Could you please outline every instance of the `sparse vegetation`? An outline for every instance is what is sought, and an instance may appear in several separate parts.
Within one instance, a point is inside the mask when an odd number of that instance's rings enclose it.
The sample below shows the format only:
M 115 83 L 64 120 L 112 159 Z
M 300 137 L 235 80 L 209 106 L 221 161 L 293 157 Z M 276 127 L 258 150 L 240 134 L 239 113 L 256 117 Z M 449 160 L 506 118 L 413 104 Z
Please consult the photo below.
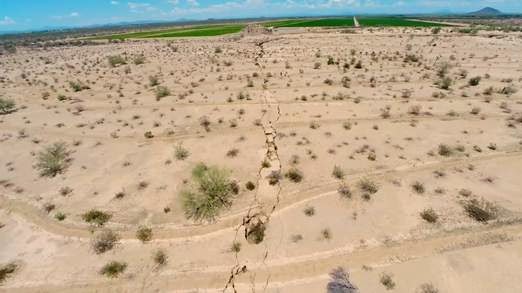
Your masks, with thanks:
M 390 274 L 384 273 L 382 275 L 381 273 L 380 280 L 381 284 L 388 290 L 390 290 L 394 289 L 396 285 Z
M 109 64 L 111 67 L 115 67 L 119 65 L 123 65 L 127 64 L 126 59 L 124 58 L 120 55 L 112 55 L 114 56 L 109 56 L 108 59 Z
M 140 226 L 137 231 L 136 234 L 136 238 L 143 242 L 143 243 L 148 242 L 151 240 L 152 240 L 153 233 L 151 228 L 149 227 L 144 226 Z
M 437 222 L 439 217 L 435 211 L 431 208 L 423 210 L 420 214 L 421 218 L 430 223 L 435 223 Z
M 373 181 L 372 180 L 367 178 L 362 178 L 358 183 L 359 188 L 363 191 L 368 193 L 371 194 L 377 193 L 377 192 L 379 188 L 377 184 Z
M 485 223 L 496 218 L 498 210 L 493 204 L 484 200 L 471 199 L 463 203 L 464 209 L 468 216 L 475 220 L 479 222 L 483 222 Z
M 99 226 L 103 226 L 107 221 L 109 221 L 112 216 L 111 214 L 99 210 L 93 209 L 82 215 L 83 220 L 87 222 L 87 223 L 94 224 Z
M 14 111 L 15 109 L 16 104 L 15 103 L 13 100 L 0 98 L 0 115 L 3 115 L 8 114 Z
M 92 240 L 91 244 L 92 248 L 96 254 L 101 254 L 106 252 L 110 250 L 117 244 L 119 240 L 119 236 L 114 232 L 110 230 L 107 229 L 97 233 Z
M 333 269 L 329 274 L 330 276 L 330 280 L 327 285 L 327 293 L 359 293 L 358 289 L 349 279 L 349 274 L 341 267 Z
M 0 266 L 0 285 L 5 281 L 13 274 L 14 274 L 17 269 L 18 269 L 18 265 L 16 263 L 13 262 Z
M 178 160 L 185 160 L 190 155 L 189 151 L 180 144 L 178 144 L 175 148 L 175 158 Z

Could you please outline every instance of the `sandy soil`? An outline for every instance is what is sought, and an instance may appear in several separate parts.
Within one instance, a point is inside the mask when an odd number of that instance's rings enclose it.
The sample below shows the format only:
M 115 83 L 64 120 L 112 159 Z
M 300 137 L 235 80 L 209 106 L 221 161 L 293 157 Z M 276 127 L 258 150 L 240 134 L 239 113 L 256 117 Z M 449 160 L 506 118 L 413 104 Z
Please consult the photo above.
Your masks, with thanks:
M 0 56 L 0 97 L 15 100 L 17 110 L 0 116 L 0 265 L 16 262 L 17 268 L 0 286 L 5 292 L 325 292 L 331 270 L 340 266 L 350 273 L 350 280 L 363 292 L 422 292 L 421 285 L 430 283 L 441 292 L 522 292 L 518 273 L 522 268 L 522 92 L 522 34 L 508 33 L 465 35 L 443 30 L 436 36 L 428 29 L 371 29 L 344 33 L 338 30 L 281 30 L 271 34 L 193 39 L 131 41 L 93 46 L 19 50 L 15 55 Z M 215 221 L 201 223 L 185 218 L 180 192 L 190 184 L 192 168 L 199 162 L 226 168 L 240 187 L 231 207 L 222 211 Z M 65 142 L 72 158 L 66 170 L 54 177 L 41 176 L 37 168 L 39 152 L 56 142 Z M 105 228 L 117 233 L 119 240 L 114 248 L 98 255 L 92 249 L 92 239 Z M 250 219 L 264 221 L 267 229 L 262 243 L 253 244 L 244 237 Z M 476 221 L 464 208 L 473 200 L 491 208 L 488 222 Z M 81 215 L 94 208 L 112 215 L 103 228 L 86 223 Z M 302 181 L 295 183 L 285 177 L 271 186 L 268 176 L 272 171 L 285 173 L 293 167 L 303 172 Z M 104 277 L 99 270 L 112 259 L 128 265 L 118 278 Z M 152 228 L 152 240 L 142 243 L 135 234 L 141 225 Z M 106 59 L 112 54 L 126 57 L 129 64 L 111 67 Z M 154 263 L 152 255 L 159 250 L 163 250 L 169 259 L 162 267 Z M 359 188 L 362 180 L 374 182 L 378 190 L 372 193 Z M 180 145 L 190 153 L 184 161 L 175 158 L 175 148 Z M 438 217 L 432 224 L 419 215 L 430 208 Z M 78 80 L 90 88 L 75 92 L 69 84 Z M 453 81 L 449 89 L 442 89 L 439 74 Z M 157 87 L 167 87 L 171 94 L 157 99 Z M 342 180 L 331 175 L 335 165 L 345 173 Z M 350 187 L 351 195 L 342 197 L 338 190 L 341 185 Z M 395 285 L 387 289 L 382 278 L 387 275 Z M 440 153 L 440 144 L 453 150 L 447 156 Z M 143 65 L 131 62 L 138 55 L 146 57 Z M 210 121 L 209 130 L 201 126 L 202 116 Z M 150 85 L 149 76 L 157 77 L 159 85 Z M 244 186 L 249 180 L 256 185 L 253 191 Z M 481 77 L 477 85 L 470 85 L 470 78 Z M 239 252 L 230 250 L 234 242 L 241 246 Z M 447 64 L 447 72 L 440 73 L 442 64 Z

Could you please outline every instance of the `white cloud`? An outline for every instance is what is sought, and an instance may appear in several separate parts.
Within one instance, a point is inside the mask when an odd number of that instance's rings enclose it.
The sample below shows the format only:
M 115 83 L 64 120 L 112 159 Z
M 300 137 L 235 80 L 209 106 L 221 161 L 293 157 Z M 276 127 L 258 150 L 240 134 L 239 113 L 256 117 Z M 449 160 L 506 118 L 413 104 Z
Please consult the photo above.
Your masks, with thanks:
M 0 25 L 12 25 L 16 23 L 13 19 L 7 16 L 3 16 L 5 17 L 2 19 L 0 19 Z
M 154 11 L 157 9 L 149 3 L 135 2 L 127 2 L 129 9 L 130 7 L 131 12 L 139 13 L 146 12 Z
M 70 17 L 78 17 L 80 14 L 77 12 L 71 12 L 70 15 Z
M 197 0 L 187 0 L 187 3 L 191 6 L 199 6 L 199 2 L 198 4 Z
M 110 4 L 113 5 L 117 5 L 120 3 L 117 1 L 111 1 Z

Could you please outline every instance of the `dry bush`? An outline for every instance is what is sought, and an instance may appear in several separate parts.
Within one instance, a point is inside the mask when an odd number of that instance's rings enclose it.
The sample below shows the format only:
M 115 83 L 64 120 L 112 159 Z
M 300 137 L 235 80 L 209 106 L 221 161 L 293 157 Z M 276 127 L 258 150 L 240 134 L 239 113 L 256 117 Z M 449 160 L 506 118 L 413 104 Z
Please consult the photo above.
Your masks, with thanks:
M 191 153 L 180 144 L 175 147 L 175 158 L 178 160 L 185 160 L 190 154 Z
M 379 188 L 377 184 L 373 181 L 372 180 L 367 178 L 362 178 L 358 183 L 358 185 L 361 190 L 370 194 L 373 194 L 377 192 Z
M 345 177 L 345 173 L 343 169 L 340 167 L 336 165 L 335 165 L 332 172 L 332 176 L 335 178 L 339 179 L 343 179 Z
M 329 274 L 330 276 L 330 280 L 327 285 L 327 293 L 358 293 L 359 291 L 357 287 L 353 285 L 349 279 L 349 273 L 345 271 L 342 267 L 334 268 Z
M 420 214 L 421 218 L 430 223 L 435 223 L 437 222 L 439 217 L 435 211 L 431 208 L 423 210 Z
M 15 109 L 16 104 L 15 103 L 13 100 L 0 98 L 0 115 L 8 114 L 14 111 Z
M 111 56 L 107 56 L 109 64 L 111 67 L 115 67 L 119 65 L 123 65 L 127 63 L 125 59 L 120 55 L 115 55 Z
M 93 249 L 96 254 L 101 254 L 112 249 L 118 242 L 119 240 L 119 236 L 114 232 L 110 230 L 104 230 L 102 231 L 97 233 L 92 240 L 91 245 Z
M 394 281 L 393 280 L 391 275 L 386 273 L 382 273 L 384 274 L 381 274 L 380 279 L 381 284 L 388 290 L 390 290 L 394 289 L 396 285 Z
M 298 169 L 294 167 L 292 168 L 291 168 L 285 173 L 285 177 L 292 181 L 292 182 L 297 183 L 301 182 L 304 176 L 302 172 Z
M 162 266 L 166 265 L 168 261 L 168 257 L 166 253 L 163 250 L 159 249 L 153 253 L 153 259 L 154 263 L 158 266 Z
M 0 284 L 4 282 L 6 280 L 13 274 L 14 274 L 17 269 L 18 269 L 18 265 L 16 263 L 12 262 L 1 266 L 0 269 Z
M 136 238 L 145 243 L 152 240 L 153 233 L 151 228 L 150 227 L 142 226 L 140 227 L 139 227 L 136 233 Z
M 93 209 L 82 215 L 82 219 L 87 222 L 91 224 L 95 224 L 99 226 L 103 226 L 107 221 L 109 221 L 112 216 L 109 214 L 105 212 Z
M 423 184 L 424 183 L 422 183 L 418 181 L 414 182 L 411 186 L 414 191 L 419 194 L 423 194 L 425 192 L 425 188 Z
M 494 219 L 497 217 L 498 209 L 491 203 L 484 200 L 471 199 L 471 200 L 464 202 L 463 204 L 465 211 L 469 217 L 479 222 L 486 222 Z

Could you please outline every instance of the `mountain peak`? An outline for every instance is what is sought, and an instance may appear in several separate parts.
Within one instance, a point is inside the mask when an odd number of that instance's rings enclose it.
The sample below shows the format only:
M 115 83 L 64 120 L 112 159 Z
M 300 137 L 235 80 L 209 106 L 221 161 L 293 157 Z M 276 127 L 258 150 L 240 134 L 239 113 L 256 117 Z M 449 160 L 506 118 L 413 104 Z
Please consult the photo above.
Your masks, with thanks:
M 469 13 L 471 15 L 498 15 L 502 14 L 502 12 L 494 8 L 490 7 L 486 7 L 481 9 L 480 10 Z

